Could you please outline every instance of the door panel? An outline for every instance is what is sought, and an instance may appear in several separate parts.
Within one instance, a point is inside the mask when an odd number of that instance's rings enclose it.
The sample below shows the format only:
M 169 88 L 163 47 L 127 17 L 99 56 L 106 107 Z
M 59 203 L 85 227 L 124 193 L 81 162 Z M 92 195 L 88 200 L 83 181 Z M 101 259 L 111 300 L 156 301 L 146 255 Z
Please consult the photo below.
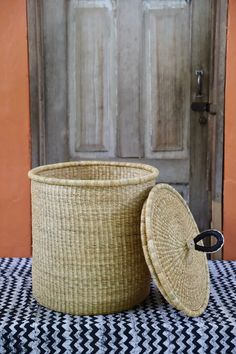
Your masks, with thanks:
M 160 175 L 158 180 L 173 184 L 189 202 L 201 229 L 209 224 L 208 189 L 208 125 L 199 124 L 200 113 L 190 111 L 191 101 L 208 102 L 211 46 L 212 40 L 213 0 L 40 0 L 29 0 L 29 9 L 35 20 L 35 28 L 33 32 L 37 51 L 30 50 L 33 63 L 38 63 L 35 72 L 36 80 L 41 84 L 36 87 L 32 85 L 32 96 L 35 102 L 38 98 L 38 116 L 33 117 L 33 148 L 38 157 L 36 164 L 51 163 L 68 160 L 89 159 L 107 159 L 149 163 L 159 168 Z M 204 70 L 202 97 L 196 97 L 196 69 Z M 34 139 L 39 139 L 36 145 Z
M 115 136 L 116 114 L 116 96 L 115 70 L 116 58 L 115 49 L 116 39 L 115 34 L 116 26 L 113 6 L 111 0 L 103 1 L 90 1 L 72 1 L 69 3 L 68 22 L 68 58 L 69 88 L 68 92 L 69 112 L 69 138 L 71 158 L 103 158 L 115 156 Z
M 131 2 L 127 0 L 109 1 L 77 1 L 69 1 L 68 22 L 68 29 L 69 117 L 70 159 L 97 158 L 136 158 L 141 162 L 148 162 L 159 167 L 159 160 L 186 160 L 180 164 L 183 177 L 189 174 L 189 146 L 190 86 L 190 56 L 191 42 L 190 19 L 190 6 L 184 1 L 144 1 L 136 0 Z M 162 170 L 162 180 L 170 182 L 169 175 Z M 188 182 L 188 178 L 178 179 L 178 183 Z M 173 175 L 179 173 L 175 170 Z
M 190 16 L 189 5 L 184 1 L 152 1 L 144 1 L 144 58 L 143 62 L 144 68 L 144 107 L 143 116 L 146 123 L 145 156 L 148 158 L 165 159 L 172 159 L 189 158 L 188 140 L 189 136 L 190 96 L 190 55 L 191 43 Z

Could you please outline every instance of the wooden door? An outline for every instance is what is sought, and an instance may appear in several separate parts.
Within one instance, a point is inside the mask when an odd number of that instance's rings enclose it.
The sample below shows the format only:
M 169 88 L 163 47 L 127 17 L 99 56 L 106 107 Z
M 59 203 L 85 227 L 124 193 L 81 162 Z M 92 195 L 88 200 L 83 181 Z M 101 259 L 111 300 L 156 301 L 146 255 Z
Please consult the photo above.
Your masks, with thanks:
M 174 185 L 189 202 L 200 228 L 208 228 L 210 219 L 209 210 L 208 179 L 209 175 L 207 114 L 191 111 L 191 101 L 209 102 L 209 75 L 211 71 L 212 32 L 214 15 L 214 0 L 39 0 L 29 0 L 29 24 L 31 88 L 32 144 L 34 165 L 70 160 L 91 159 L 107 159 L 148 163 L 158 167 L 160 171 L 159 182 L 163 181 Z M 197 96 L 197 81 L 196 70 L 202 70 L 201 95 Z

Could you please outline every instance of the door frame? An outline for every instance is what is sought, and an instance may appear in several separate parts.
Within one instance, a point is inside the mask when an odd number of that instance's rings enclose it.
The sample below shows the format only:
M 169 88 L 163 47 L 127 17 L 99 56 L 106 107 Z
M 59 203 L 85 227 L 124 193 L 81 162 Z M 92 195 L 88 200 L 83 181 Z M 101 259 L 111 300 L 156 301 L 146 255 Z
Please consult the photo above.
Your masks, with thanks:
M 211 223 L 212 227 L 222 230 L 222 220 L 223 170 L 224 144 L 224 101 L 226 50 L 227 18 L 228 0 L 220 0 L 216 2 L 212 0 L 212 19 L 213 31 L 211 54 L 211 68 L 209 88 L 209 95 L 210 101 L 217 109 L 216 115 L 208 117 L 208 128 L 207 126 L 208 141 L 207 146 L 203 147 L 208 151 L 208 155 L 203 164 L 196 151 L 201 140 L 202 133 L 196 118 L 193 112 L 190 121 L 190 134 L 193 138 L 190 142 L 190 208 L 194 207 L 192 202 L 193 198 L 198 197 L 199 184 L 202 183 L 204 176 L 206 176 L 206 195 L 204 203 L 208 203 L 208 208 L 209 214 L 200 228 L 207 228 L 207 223 Z M 45 117 L 50 112 L 45 112 L 46 88 L 45 83 L 46 81 L 44 69 L 45 65 L 44 46 L 43 38 L 44 34 L 42 23 L 42 10 L 43 2 L 40 0 L 27 0 L 28 38 L 29 62 L 30 100 L 31 137 L 32 159 L 32 167 L 47 163 L 47 128 L 49 123 Z M 57 123 L 62 133 L 60 146 L 55 146 L 55 155 L 58 150 L 64 161 L 69 160 L 69 152 L 67 149 L 66 132 L 65 119 L 60 119 L 60 115 L 65 116 L 67 109 L 67 97 L 62 95 L 63 102 L 60 102 L 65 109 L 59 113 Z M 65 70 L 64 79 L 62 78 L 60 82 L 62 92 L 66 92 L 67 81 L 66 76 L 67 66 L 66 43 L 65 39 L 65 46 L 58 49 L 60 57 L 63 61 Z M 59 12 L 67 15 L 67 1 L 63 0 L 58 4 Z M 65 18 L 61 26 L 63 33 L 66 39 L 67 33 L 67 24 Z M 223 254 L 217 253 L 213 258 L 220 258 Z M 198 218 L 198 211 L 192 210 L 194 215 Z M 194 76 L 192 79 L 192 89 L 195 84 Z M 53 99 L 58 100 L 56 94 Z M 54 70 L 60 70 L 57 66 Z M 54 137 L 50 137 L 53 142 Z
M 225 89 L 226 67 L 227 39 L 228 13 L 228 0 L 220 0 L 215 2 L 215 16 L 214 27 L 214 45 L 212 59 L 213 60 L 212 67 L 212 73 L 211 75 L 212 79 L 210 97 L 211 101 L 216 109 L 216 113 L 215 117 L 211 116 L 210 120 L 211 126 L 211 137 L 212 145 L 209 167 L 211 171 L 211 227 L 223 231 L 223 193 L 224 171 L 224 132 L 225 110 Z M 223 251 L 221 250 L 211 255 L 211 259 L 223 259 Z
M 50 58 L 50 68 L 57 79 L 57 85 L 47 87 L 46 82 L 45 67 L 46 63 L 44 49 L 45 45 L 44 40 L 43 15 L 43 0 L 27 0 L 28 41 L 29 65 L 30 101 L 31 140 L 32 158 L 32 167 L 47 164 L 48 138 L 48 131 L 50 126 L 50 122 L 47 118 L 51 112 L 47 110 L 49 100 L 53 107 L 54 119 L 55 117 L 60 137 L 57 136 L 57 131 L 50 129 L 50 145 L 55 162 L 59 156 L 66 162 L 69 158 L 69 154 L 67 140 L 67 128 L 68 124 L 67 109 L 68 105 L 66 92 L 67 88 L 67 56 L 66 52 L 67 40 L 67 0 L 58 1 L 57 7 L 58 13 L 53 20 L 60 24 L 61 33 L 64 37 L 64 41 L 54 43 L 54 48 L 47 47 L 47 54 Z M 55 60 L 56 56 L 60 58 L 60 64 Z M 51 91 L 50 98 L 47 92 L 50 89 Z M 56 34 L 52 31 L 52 36 Z M 56 54 L 54 52 L 56 46 Z M 57 114 L 54 113 L 57 109 Z

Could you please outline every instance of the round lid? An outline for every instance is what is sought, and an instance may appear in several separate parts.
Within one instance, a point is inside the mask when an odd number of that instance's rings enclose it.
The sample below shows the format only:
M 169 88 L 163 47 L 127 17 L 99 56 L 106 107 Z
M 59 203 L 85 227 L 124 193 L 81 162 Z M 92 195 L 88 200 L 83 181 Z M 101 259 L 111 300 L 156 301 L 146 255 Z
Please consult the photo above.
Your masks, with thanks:
M 215 230 L 208 230 L 200 234 L 198 228 L 190 211 L 186 203 L 179 193 L 173 188 L 166 184 L 157 184 L 151 191 L 147 200 L 143 206 L 141 220 L 141 230 L 142 242 L 145 258 L 151 273 L 156 284 L 162 294 L 169 303 L 189 316 L 198 316 L 203 313 L 208 303 L 209 295 L 209 275 L 207 259 L 205 252 L 210 253 L 217 251 L 223 244 L 223 235 L 219 232 Z M 217 242 L 214 246 L 208 247 L 204 247 L 202 239 L 211 235 L 217 237 Z

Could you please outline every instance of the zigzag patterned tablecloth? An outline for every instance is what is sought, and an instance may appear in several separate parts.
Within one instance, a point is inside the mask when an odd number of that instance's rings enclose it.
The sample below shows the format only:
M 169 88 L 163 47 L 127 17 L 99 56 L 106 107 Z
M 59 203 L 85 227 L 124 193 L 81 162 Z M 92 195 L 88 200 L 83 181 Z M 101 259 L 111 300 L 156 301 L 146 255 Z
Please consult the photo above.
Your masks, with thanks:
M 209 305 L 204 315 L 198 318 L 188 318 L 168 305 L 154 285 L 152 285 L 150 295 L 144 303 L 135 309 L 118 314 L 102 316 L 86 316 L 82 317 L 66 315 L 43 308 L 32 298 L 31 287 L 31 259 L 15 259 L 5 258 L 0 260 L 0 353 L 14 353 L 19 354 L 24 353 L 41 354 L 46 353 L 50 354 L 65 353 L 71 354 L 82 353 L 115 353 L 119 354 L 124 353 L 130 354 L 145 353 L 185 353 L 190 354 L 221 353 L 236 353 L 236 262 L 220 261 L 209 261 L 211 277 L 211 293 Z

